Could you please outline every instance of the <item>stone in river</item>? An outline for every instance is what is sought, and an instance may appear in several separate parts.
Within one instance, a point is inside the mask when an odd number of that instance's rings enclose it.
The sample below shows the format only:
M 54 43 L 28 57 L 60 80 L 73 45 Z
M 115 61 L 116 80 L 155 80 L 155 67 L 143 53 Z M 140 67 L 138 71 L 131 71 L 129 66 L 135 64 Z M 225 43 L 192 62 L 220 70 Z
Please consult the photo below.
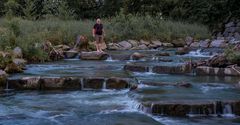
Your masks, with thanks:
M 107 53 L 103 52 L 104 53 L 94 52 L 81 52 L 80 55 L 80 59 L 83 60 L 106 60 L 109 56 Z

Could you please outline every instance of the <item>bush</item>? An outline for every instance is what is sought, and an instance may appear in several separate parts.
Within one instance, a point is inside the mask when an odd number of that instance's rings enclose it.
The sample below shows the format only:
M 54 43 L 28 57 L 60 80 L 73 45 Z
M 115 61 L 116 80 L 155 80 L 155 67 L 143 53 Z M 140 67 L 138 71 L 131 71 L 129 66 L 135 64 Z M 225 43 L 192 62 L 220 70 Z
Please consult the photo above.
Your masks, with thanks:
M 231 47 L 229 47 L 229 48 L 225 50 L 225 54 L 227 58 L 227 61 L 228 59 L 231 63 L 236 64 L 240 66 L 240 51 L 237 51 L 235 50 Z

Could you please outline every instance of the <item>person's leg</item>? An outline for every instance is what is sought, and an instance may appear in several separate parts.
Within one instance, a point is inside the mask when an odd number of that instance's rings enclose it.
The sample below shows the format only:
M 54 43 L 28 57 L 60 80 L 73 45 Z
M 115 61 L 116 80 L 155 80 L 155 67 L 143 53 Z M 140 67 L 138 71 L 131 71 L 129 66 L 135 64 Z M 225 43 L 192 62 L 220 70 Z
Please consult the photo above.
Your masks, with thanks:
M 102 49 L 103 38 L 103 34 L 99 39 L 100 40 L 99 44 L 100 52 L 104 52 Z
M 100 53 L 98 42 L 99 44 L 99 36 L 97 34 L 95 37 L 96 42 L 95 40 L 95 45 L 98 53 L 99 51 Z

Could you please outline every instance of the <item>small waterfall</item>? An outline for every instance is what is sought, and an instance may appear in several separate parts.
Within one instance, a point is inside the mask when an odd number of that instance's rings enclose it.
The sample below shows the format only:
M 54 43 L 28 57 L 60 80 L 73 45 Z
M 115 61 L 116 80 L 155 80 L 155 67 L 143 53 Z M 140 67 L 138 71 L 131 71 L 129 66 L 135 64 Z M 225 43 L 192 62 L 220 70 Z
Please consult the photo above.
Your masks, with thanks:
M 148 68 L 148 73 L 153 73 L 153 68 L 154 67 L 150 66 Z
M 231 105 L 229 104 L 225 104 L 223 107 L 223 116 L 230 117 L 234 117 L 235 115 L 233 113 L 233 109 Z
M 81 84 L 81 89 L 84 90 L 84 79 L 82 77 L 80 82 Z
M 102 85 L 102 90 L 106 90 L 107 89 L 106 84 L 107 79 L 104 79 L 103 86 Z
M 107 59 L 106 61 L 111 62 L 113 62 L 113 60 L 111 56 L 111 54 Z
M 134 61 L 133 58 L 132 54 L 130 57 L 130 61 Z

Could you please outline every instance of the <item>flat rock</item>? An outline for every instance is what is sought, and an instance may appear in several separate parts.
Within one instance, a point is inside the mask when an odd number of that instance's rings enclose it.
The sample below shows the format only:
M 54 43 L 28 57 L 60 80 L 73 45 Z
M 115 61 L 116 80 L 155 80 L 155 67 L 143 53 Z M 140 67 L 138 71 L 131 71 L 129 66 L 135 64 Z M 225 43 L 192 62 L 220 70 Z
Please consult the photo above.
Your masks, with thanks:
M 168 101 L 150 102 L 148 102 L 142 103 L 142 106 L 140 108 L 141 110 L 146 111 L 154 115 L 159 115 L 176 116 L 185 117 L 189 115 L 190 114 L 203 115 L 207 116 L 215 114 L 219 115 L 223 115 L 225 106 L 229 106 L 231 107 L 234 114 L 239 115 L 240 113 L 240 109 L 239 111 L 240 105 L 240 101 L 238 100 L 234 101 L 230 100 L 223 100 L 225 101 L 218 100 L 214 101 L 210 100 L 183 100 L 171 101 L 172 100 Z
M 137 65 L 133 64 L 128 64 L 124 66 L 124 70 L 135 72 L 148 72 L 149 70 L 150 69 L 146 66 Z
M 64 52 L 65 58 L 74 58 L 80 53 L 78 51 L 74 50 L 68 50 L 70 51 L 66 51 Z
M 240 76 L 240 72 L 238 71 L 240 71 L 240 67 L 230 68 L 217 68 L 205 66 L 200 66 L 196 68 L 196 74 L 199 75 L 204 75 L 219 76 Z
M 81 52 L 80 55 L 80 59 L 83 60 L 105 60 L 110 56 L 108 54 L 104 52 L 105 53 L 93 52 Z

